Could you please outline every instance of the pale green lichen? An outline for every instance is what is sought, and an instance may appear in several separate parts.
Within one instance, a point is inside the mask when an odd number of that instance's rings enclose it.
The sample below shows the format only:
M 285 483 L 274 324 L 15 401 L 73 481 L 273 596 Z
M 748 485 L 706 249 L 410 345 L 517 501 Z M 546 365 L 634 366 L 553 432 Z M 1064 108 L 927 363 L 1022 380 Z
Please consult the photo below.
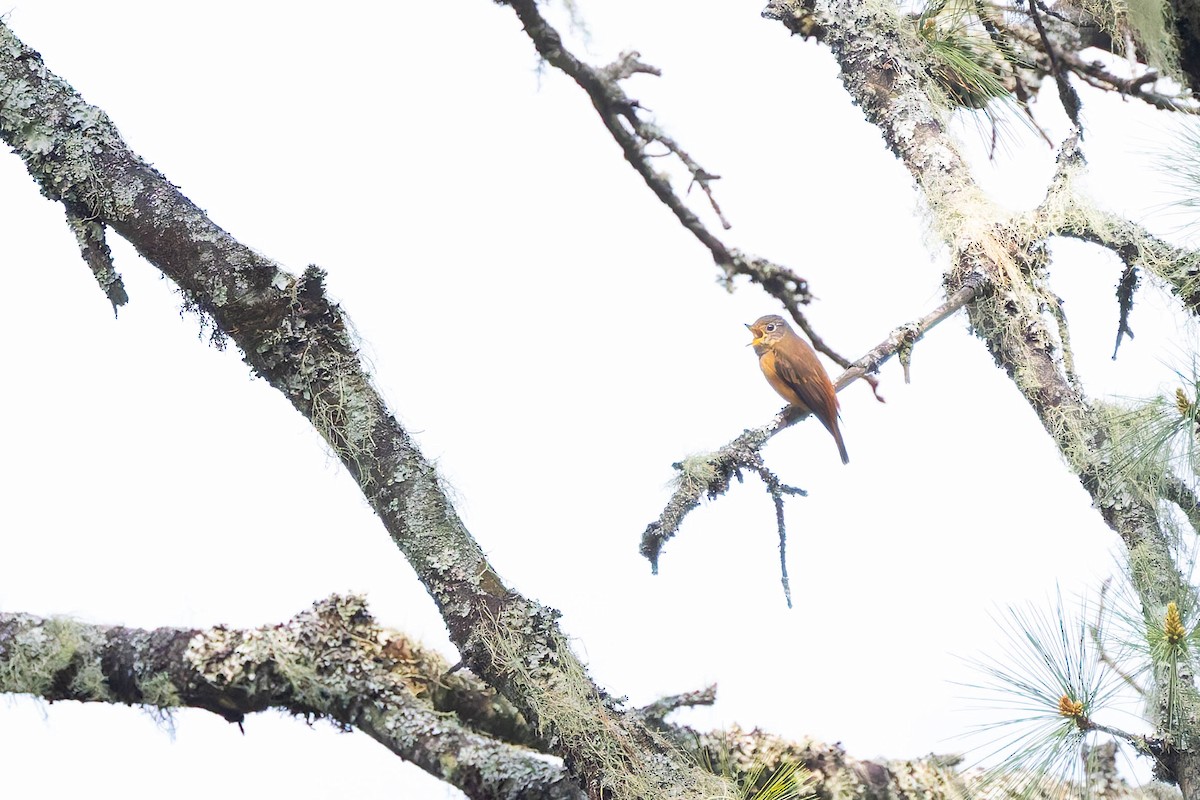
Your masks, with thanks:
M 609 713 L 585 670 L 547 616 L 553 612 L 515 604 L 506 609 L 504 618 L 479 626 L 480 643 L 486 649 L 494 665 L 515 688 L 534 716 L 539 734 L 562 740 L 560 751 L 594 774 L 604 795 L 621 800 L 638 798 L 705 797 L 715 800 L 738 798 L 737 788 L 729 781 L 699 769 L 685 770 L 678 767 L 687 757 L 663 740 L 659 745 L 673 756 L 652 756 L 645 746 L 629 741 L 620 721 L 602 719 Z M 539 654 L 529 655 L 530 640 L 546 639 L 548 646 Z M 597 735 L 597 725 L 603 726 L 603 735 Z
M 1175 32 L 1174 16 L 1170 4 L 1164 0 L 1077 0 L 1079 4 L 1111 38 L 1116 48 L 1127 57 L 1142 56 L 1148 65 L 1156 68 L 1165 75 L 1177 81 L 1181 78 L 1179 66 L 1179 47 Z M 1124 52 L 1124 47 L 1127 37 L 1131 37 L 1139 53 Z
M 0 685 L 8 692 L 45 696 L 50 693 L 60 675 L 74 664 L 77 668 L 68 689 L 81 699 L 110 700 L 111 694 L 103 675 L 96 653 L 102 642 L 93 641 L 84 626 L 64 618 L 49 618 L 19 631 L 14 638 L 13 645 L 4 649 L 0 665 Z
M 707 491 L 718 475 L 717 468 L 713 461 L 714 453 L 701 453 L 688 455 L 679 463 L 677 473 L 671 481 L 672 488 L 689 496 L 698 496 Z
M 1037 212 L 1026 215 L 1025 222 L 1035 236 L 1068 235 L 1094 241 L 1120 254 L 1123 260 L 1141 267 L 1164 283 L 1187 303 L 1193 303 L 1200 290 L 1200 252 L 1174 248 L 1156 239 L 1148 231 L 1098 207 L 1076 184 L 1083 171 L 1082 164 L 1069 164 L 1062 167 L 1045 201 Z
M 74 654 L 74 648 L 60 646 L 57 637 L 52 636 L 46 629 L 54 620 L 47 620 L 44 624 L 22 630 L 15 635 L 11 646 L 5 648 L 4 657 L 0 662 L 0 685 L 10 692 L 42 695 L 51 685 L 56 674 L 69 664 Z
M 163 672 L 157 672 L 143 679 L 139 684 L 139 688 L 145 703 L 149 706 L 164 710 L 178 707 L 183 704 L 177 688 L 167 673 Z
M 81 663 L 70 684 L 70 689 L 78 699 L 89 699 L 110 702 L 113 698 L 100 662 L 93 654 L 89 646 L 87 656 Z

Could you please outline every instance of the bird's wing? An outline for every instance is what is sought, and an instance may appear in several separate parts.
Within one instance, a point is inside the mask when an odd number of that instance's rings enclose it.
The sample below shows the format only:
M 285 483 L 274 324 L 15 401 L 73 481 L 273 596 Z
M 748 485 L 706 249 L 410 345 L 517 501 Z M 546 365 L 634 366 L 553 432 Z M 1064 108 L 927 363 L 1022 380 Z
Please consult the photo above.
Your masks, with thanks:
M 791 358 L 775 358 L 775 368 L 778 375 L 796 394 L 808 409 L 817 416 L 827 429 L 832 431 L 838 412 L 836 396 L 832 391 L 827 390 L 824 384 L 828 379 L 823 368 L 812 349 L 800 339 L 797 346 L 789 348 Z

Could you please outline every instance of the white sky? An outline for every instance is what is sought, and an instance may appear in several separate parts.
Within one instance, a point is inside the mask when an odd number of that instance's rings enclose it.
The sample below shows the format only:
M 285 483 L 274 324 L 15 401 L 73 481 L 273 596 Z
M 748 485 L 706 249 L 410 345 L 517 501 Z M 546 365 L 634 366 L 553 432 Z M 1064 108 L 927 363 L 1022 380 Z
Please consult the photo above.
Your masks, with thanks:
M 640 534 L 667 500 L 670 463 L 767 421 L 781 403 L 760 376 L 742 324 L 780 308 L 753 286 L 725 294 L 709 257 L 626 165 L 580 89 L 537 60 L 512 11 L 487 1 L 394 4 L 82 2 L 27 0 L 12 7 L 7 22 L 61 77 L 110 114 L 130 144 L 241 241 L 297 271 L 313 261 L 329 271 L 329 288 L 354 320 L 385 396 L 454 488 L 460 513 L 511 586 L 558 609 L 597 681 L 637 703 L 718 682 L 719 705 L 685 717 L 701 727 L 733 722 L 842 744 L 856 757 L 909 757 L 964 748 L 957 736 L 971 723 L 962 659 L 995 647 L 997 608 L 1086 592 L 1112 571 L 1115 540 L 1015 389 L 957 316 L 917 346 L 911 387 L 889 363 L 878 405 L 863 384 L 842 393 L 847 467 L 820 426 L 808 423 L 777 437 L 766 451 L 772 469 L 811 494 L 788 504 L 793 611 L 783 606 L 771 502 L 755 478 L 693 514 L 664 552 L 657 578 L 637 552 Z M 0 325 L 7 361 L 0 410 L 8 422 L 0 480 L 0 609 L 135 626 L 254 625 L 279 621 L 334 591 L 366 591 L 378 618 L 454 655 L 432 604 L 348 478 L 305 422 L 231 353 L 209 348 L 169 284 L 116 237 L 110 241 L 133 302 L 114 321 L 56 207 L 40 196 L 16 157 L 0 157 L 0 247 L 8 300 Z M 758 17 L 763 2 L 608 2 L 581 4 L 593 37 L 581 54 L 600 64 L 633 47 L 665 75 L 632 79 L 628 88 L 708 171 L 733 227 L 725 241 L 798 269 L 820 298 L 809 314 L 824 338 L 853 359 L 939 301 L 944 256 L 930 253 L 912 181 L 844 94 L 828 51 Z M 208 713 L 179 712 L 174 739 L 140 710 L 11 700 L 0 706 L 0 765 L 14 797 L 119 790 L 127 797 L 246 795 L 445 798 L 456 794 L 366 739 L 266 713 L 247 720 L 246 735 Z M 1097 249 L 1056 243 L 1055 285 L 1066 298 L 1080 369 L 1092 394 L 1145 395 L 1165 386 L 1187 343 L 1182 316 L 1160 292 L 1143 289 L 1119 361 L 1111 362 L 1118 262 Z M 1083 94 L 1097 198 L 1167 231 L 1146 156 L 1166 122 L 1139 105 Z M 981 181 L 1014 209 L 1037 204 L 1053 166 L 1053 151 L 1019 128 L 1008 155 L 987 164 L 979 134 L 966 127 Z M 1067 132 L 1056 99 L 1044 97 L 1036 112 L 1056 141 Z

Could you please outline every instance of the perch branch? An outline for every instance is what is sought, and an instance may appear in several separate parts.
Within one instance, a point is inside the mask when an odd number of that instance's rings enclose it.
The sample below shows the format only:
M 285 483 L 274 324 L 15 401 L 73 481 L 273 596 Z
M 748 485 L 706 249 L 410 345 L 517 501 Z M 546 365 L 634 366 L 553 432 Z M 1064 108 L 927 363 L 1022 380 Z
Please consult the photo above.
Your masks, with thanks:
M 774 435 L 802 417 L 789 420 L 784 409 L 765 425 L 747 430 L 715 451 L 692 456 L 672 465 L 677 471 L 674 492 L 657 520 L 648 525 L 641 539 L 640 553 L 650 561 L 652 571 L 656 574 L 663 544 L 676 535 L 685 517 L 700 504 L 702 498 L 716 499 L 728 490 L 733 478 L 742 479 L 742 469 L 759 472 L 766 468 L 760 451 Z M 913 345 L 931 329 L 983 293 L 985 284 L 981 275 L 971 274 L 966 276 L 946 301 L 919 319 L 896 329 L 878 345 L 856 361 L 834 382 L 839 391 L 857 380 L 875 372 L 895 354 L 911 353 Z

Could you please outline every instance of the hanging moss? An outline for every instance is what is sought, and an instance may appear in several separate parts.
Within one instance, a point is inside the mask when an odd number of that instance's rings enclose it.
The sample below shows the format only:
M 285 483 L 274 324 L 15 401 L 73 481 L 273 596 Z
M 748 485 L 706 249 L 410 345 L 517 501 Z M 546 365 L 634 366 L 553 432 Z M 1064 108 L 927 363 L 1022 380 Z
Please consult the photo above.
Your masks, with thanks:
M 1131 58 L 1135 56 L 1174 80 L 1182 80 L 1179 61 L 1179 46 L 1175 34 L 1174 16 L 1169 4 L 1161 0 L 1079 0 L 1079 6 L 1094 19 L 1101 29 L 1111 37 L 1115 48 L 1119 53 L 1126 39 L 1132 37 L 1137 53 L 1124 53 Z

